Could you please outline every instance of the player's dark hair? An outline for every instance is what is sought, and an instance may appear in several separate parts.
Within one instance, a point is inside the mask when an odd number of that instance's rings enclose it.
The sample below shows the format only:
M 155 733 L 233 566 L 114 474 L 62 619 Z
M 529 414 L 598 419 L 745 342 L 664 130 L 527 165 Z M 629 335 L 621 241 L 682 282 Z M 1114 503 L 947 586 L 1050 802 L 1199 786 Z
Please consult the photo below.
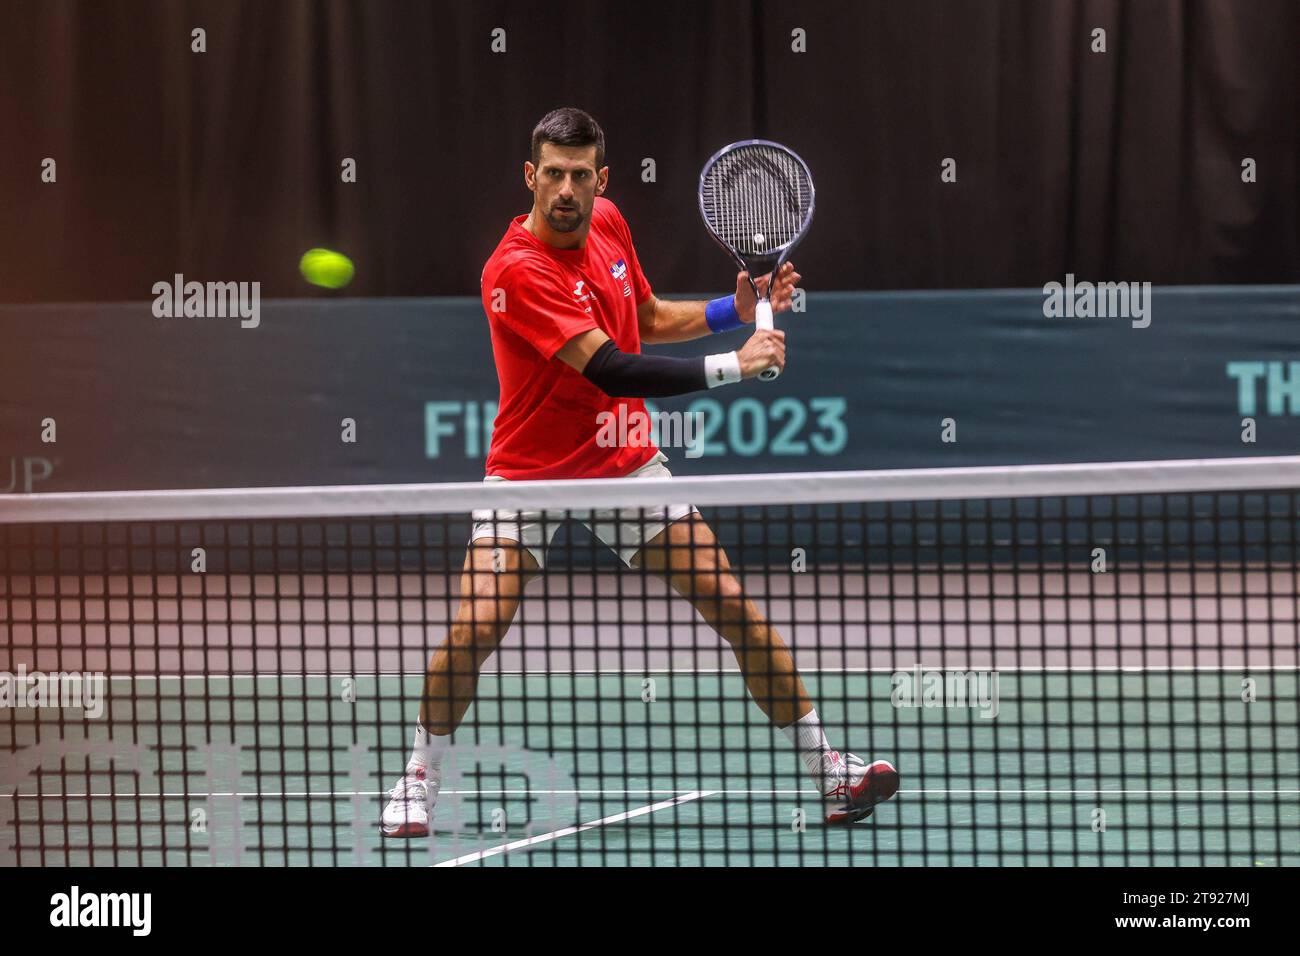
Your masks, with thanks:
M 531 160 L 534 165 L 539 164 L 541 145 L 545 143 L 569 147 L 581 147 L 594 145 L 596 149 L 595 162 L 597 170 L 604 165 L 605 141 L 603 130 L 591 115 L 580 109 L 568 107 L 553 110 L 539 121 L 532 132 L 531 147 Z

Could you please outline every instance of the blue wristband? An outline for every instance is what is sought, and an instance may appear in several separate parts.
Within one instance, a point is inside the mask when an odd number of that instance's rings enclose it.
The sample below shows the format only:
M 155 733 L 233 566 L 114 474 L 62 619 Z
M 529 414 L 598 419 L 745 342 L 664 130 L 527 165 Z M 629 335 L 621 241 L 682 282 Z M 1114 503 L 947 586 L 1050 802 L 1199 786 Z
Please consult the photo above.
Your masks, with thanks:
M 735 307 L 734 295 L 729 295 L 712 300 L 706 304 L 706 322 L 713 333 L 721 333 L 737 329 L 744 325 Z

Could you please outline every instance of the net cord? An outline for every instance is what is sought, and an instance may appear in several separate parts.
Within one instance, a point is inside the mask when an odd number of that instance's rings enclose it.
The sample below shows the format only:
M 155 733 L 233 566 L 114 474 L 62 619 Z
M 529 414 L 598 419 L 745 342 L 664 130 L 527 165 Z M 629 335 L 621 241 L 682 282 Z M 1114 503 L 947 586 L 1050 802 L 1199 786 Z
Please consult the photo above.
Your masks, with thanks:
M 429 483 L 14 494 L 0 496 L 0 524 L 43 522 L 287 518 L 421 514 L 459 514 L 477 509 L 566 510 L 580 513 L 593 509 L 631 508 L 685 501 L 698 506 L 739 506 L 763 503 L 804 504 L 1000 498 L 1262 490 L 1300 487 L 1300 456 L 1014 466 L 995 466 L 703 476 L 628 480 L 624 478 L 546 481 Z

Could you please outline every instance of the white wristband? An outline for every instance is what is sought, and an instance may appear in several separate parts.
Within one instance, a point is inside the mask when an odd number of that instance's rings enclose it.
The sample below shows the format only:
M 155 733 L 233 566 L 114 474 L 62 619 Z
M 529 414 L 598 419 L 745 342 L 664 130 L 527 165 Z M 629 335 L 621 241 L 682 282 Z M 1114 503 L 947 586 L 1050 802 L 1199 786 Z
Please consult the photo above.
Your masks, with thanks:
M 705 363 L 707 385 L 710 389 L 723 385 L 742 381 L 741 367 L 736 351 L 726 353 L 720 353 L 706 356 Z

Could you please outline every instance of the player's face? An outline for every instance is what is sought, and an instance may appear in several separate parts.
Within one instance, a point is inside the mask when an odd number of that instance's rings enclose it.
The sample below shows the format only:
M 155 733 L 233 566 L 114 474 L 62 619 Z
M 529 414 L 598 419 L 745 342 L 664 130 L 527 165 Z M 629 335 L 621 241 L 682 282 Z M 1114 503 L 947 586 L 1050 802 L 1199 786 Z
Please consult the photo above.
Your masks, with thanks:
M 536 205 L 552 230 L 561 233 L 569 233 L 579 229 L 589 222 L 596 197 L 603 192 L 609 168 L 596 169 L 596 146 L 568 147 L 545 143 L 541 145 L 539 161 L 533 172 L 531 185 L 535 194 Z

